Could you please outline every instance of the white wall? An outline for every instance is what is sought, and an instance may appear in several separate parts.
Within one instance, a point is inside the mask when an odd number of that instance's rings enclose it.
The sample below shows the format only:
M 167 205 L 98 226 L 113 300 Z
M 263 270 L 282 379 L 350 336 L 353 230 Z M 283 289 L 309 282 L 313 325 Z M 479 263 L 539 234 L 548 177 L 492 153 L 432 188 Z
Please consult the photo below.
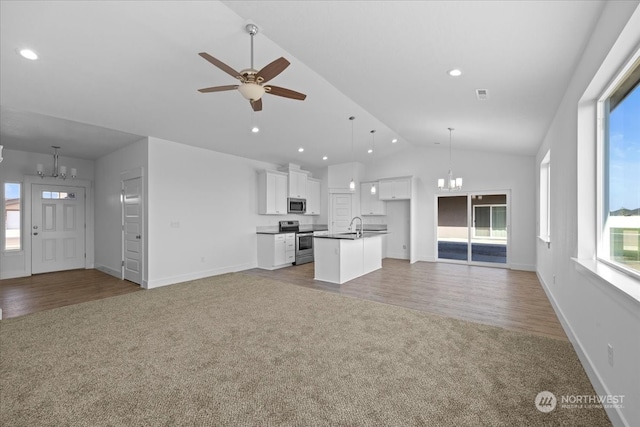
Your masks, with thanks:
M 25 176 L 29 176 L 33 179 L 40 180 L 39 176 L 34 178 L 37 163 L 43 163 L 46 173 L 51 173 L 53 169 L 53 151 L 49 154 L 32 153 L 16 150 L 4 149 L 3 154 L 4 159 L 0 166 L 0 192 L 4 200 L 4 182 L 17 182 L 23 184 L 22 193 L 23 197 L 22 214 L 23 228 L 23 251 L 17 252 L 0 252 L 0 279 L 26 276 L 30 275 L 30 246 L 26 240 L 30 238 L 29 230 L 30 218 L 25 218 L 26 206 L 30 201 L 25 200 L 31 192 L 25 186 Z M 59 158 L 59 165 L 65 165 L 69 168 L 74 167 L 78 170 L 78 180 L 94 181 L 94 162 L 90 160 L 71 158 L 61 154 Z M 88 217 L 86 239 L 87 262 L 88 266 L 93 266 L 94 252 L 93 211 L 93 195 L 89 189 L 86 212 Z M 0 237 L 4 237 L 4 215 L 0 215 Z M 71 183 L 70 177 L 66 182 Z M 56 180 L 62 184 L 63 180 Z
M 387 229 L 389 233 L 387 236 L 387 257 L 399 259 L 410 259 L 410 201 L 406 200 L 398 201 L 386 201 L 387 214 L 386 218 L 387 222 Z
M 453 150 L 453 173 L 464 178 L 463 191 L 494 191 L 511 190 L 511 232 L 510 264 L 513 269 L 535 270 L 535 241 L 536 237 L 535 218 L 535 162 L 534 156 L 515 155 L 475 151 Z M 384 161 L 378 161 L 374 170 L 367 169 L 364 177 L 365 181 L 392 177 L 413 175 L 415 177 L 417 210 L 416 231 L 417 256 L 420 261 L 436 261 L 435 207 L 435 196 L 439 193 L 437 187 L 437 179 L 447 176 L 449 150 L 444 148 L 409 148 Z
M 149 142 L 148 181 L 148 226 L 149 288 L 165 285 L 198 278 L 257 267 L 257 249 L 256 226 L 276 226 L 280 219 L 297 219 L 303 224 L 312 224 L 315 218 L 299 215 L 272 216 L 257 214 L 257 171 L 265 168 L 276 169 L 277 165 L 256 161 L 150 137 Z
M 551 248 L 541 241 L 537 243 L 537 271 L 545 289 L 598 394 L 623 395 L 624 408 L 608 410 L 609 415 L 615 425 L 638 425 L 640 418 L 640 314 L 640 303 L 573 261 L 572 256 L 592 261 L 595 254 L 595 128 L 595 100 L 633 51 L 640 46 L 640 9 L 637 1 L 631 2 L 608 2 L 579 63 L 536 158 L 536 171 L 547 150 L 551 149 Z M 607 344 L 614 347 L 614 365 L 609 366 Z
M 122 244 L 122 210 L 121 203 L 122 173 L 139 169 L 146 175 L 148 152 L 148 138 L 143 139 L 102 157 L 97 160 L 95 173 L 96 179 L 95 188 L 96 198 L 95 202 L 96 212 L 96 247 L 95 262 L 96 268 L 115 276 L 121 278 Z M 147 279 L 147 263 L 146 250 L 143 256 L 143 284 Z M 146 176 L 142 178 L 146 189 Z M 145 242 L 148 237 L 148 233 L 144 232 Z

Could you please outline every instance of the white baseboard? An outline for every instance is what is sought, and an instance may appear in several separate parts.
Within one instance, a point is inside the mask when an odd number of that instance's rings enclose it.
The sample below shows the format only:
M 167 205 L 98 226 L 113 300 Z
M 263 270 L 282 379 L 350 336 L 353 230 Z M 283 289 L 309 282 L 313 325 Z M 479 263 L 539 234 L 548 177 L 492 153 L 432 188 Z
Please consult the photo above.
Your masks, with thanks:
M 408 260 L 409 259 L 409 255 L 403 252 L 387 252 L 387 253 L 386 257 L 389 258 L 397 259 Z
M 123 278 L 122 277 L 121 271 L 116 270 L 102 265 L 96 265 L 95 269 L 96 269 L 110 275 L 119 279 Z
M 598 395 L 610 395 L 611 393 L 603 382 L 601 377 L 584 348 L 579 338 L 577 337 L 562 310 L 558 305 L 546 282 L 545 282 L 540 273 L 536 271 L 537 276 L 556 314 L 584 369 L 594 389 Z M 630 426 L 623 415 L 618 408 L 605 407 L 606 412 L 614 426 Z
M 525 271 L 536 272 L 536 266 L 534 265 L 523 264 L 511 263 L 510 265 L 510 269 L 515 270 Z
M 255 267 L 255 265 L 249 264 L 240 264 L 242 265 L 231 266 L 191 273 L 147 281 L 145 288 L 150 289 L 184 282 L 192 280 L 202 279 L 203 278 L 250 269 Z
M 15 270 L 13 271 L 3 271 L 1 275 L 0 274 L 0 279 L 10 279 L 31 276 L 26 271 L 22 270 Z

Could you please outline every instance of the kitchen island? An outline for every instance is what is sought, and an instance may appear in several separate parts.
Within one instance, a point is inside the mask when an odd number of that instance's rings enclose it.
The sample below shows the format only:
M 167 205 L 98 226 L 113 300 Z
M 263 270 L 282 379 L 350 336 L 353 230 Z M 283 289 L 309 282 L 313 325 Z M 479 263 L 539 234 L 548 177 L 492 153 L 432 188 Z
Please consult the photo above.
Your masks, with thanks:
M 332 234 L 314 237 L 315 279 L 332 283 L 341 284 L 381 268 L 382 264 L 382 239 L 383 233 L 365 233 L 360 236 L 350 233 Z

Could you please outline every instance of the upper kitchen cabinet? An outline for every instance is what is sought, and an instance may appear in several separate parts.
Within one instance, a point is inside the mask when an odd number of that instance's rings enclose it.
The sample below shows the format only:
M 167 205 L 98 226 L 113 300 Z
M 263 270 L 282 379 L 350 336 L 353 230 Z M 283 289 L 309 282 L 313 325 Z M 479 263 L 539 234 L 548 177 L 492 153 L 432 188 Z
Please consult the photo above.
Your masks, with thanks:
M 379 200 L 406 200 L 411 199 L 411 177 L 402 177 L 400 178 L 393 178 L 381 180 L 379 182 Z
M 278 214 L 282 215 L 287 214 L 287 173 L 269 170 L 259 171 L 258 182 L 259 214 Z
M 379 183 L 377 182 L 363 182 L 361 185 L 360 197 L 361 211 L 361 215 L 386 215 L 386 203 L 379 198 L 379 191 L 374 194 L 371 193 L 371 188 L 374 183 L 379 190 Z
M 289 170 L 289 176 L 288 197 L 292 198 L 296 198 L 307 199 L 307 173 L 302 171 Z
M 306 178 L 306 198 L 307 202 L 306 211 L 306 215 L 320 215 L 320 209 L 321 201 L 320 197 L 321 181 L 317 179 L 311 178 Z

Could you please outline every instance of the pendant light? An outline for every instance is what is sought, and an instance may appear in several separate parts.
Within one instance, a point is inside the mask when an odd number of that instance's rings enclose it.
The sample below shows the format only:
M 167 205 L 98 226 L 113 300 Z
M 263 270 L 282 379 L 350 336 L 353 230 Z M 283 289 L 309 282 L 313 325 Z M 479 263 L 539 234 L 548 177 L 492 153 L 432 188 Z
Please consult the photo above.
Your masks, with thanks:
M 370 131 L 372 135 L 372 150 L 371 155 L 372 153 L 372 158 L 371 162 L 372 170 L 374 169 L 374 165 L 375 147 L 375 134 L 376 130 L 375 129 Z M 370 192 L 373 195 L 375 195 L 377 190 L 376 189 L 376 185 L 374 181 L 371 185 Z
M 438 189 L 442 191 L 447 191 L 460 190 L 462 186 L 463 179 L 460 177 L 454 179 L 451 167 L 452 159 L 452 148 L 451 146 L 452 132 L 455 128 L 448 128 L 450 136 L 449 141 L 449 169 L 447 178 L 443 179 L 438 179 Z
M 355 120 L 355 116 L 350 116 L 349 119 L 351 121 L 351 125 L 352 129 L 351 129 L 352 161 L 352 178 L 350 183 L 349 186 L 350 191 L 355 191 L 355 182 L 353 177 L 355 174 L 355 165 L 354 144 L 354 125 L 353 121 Z

